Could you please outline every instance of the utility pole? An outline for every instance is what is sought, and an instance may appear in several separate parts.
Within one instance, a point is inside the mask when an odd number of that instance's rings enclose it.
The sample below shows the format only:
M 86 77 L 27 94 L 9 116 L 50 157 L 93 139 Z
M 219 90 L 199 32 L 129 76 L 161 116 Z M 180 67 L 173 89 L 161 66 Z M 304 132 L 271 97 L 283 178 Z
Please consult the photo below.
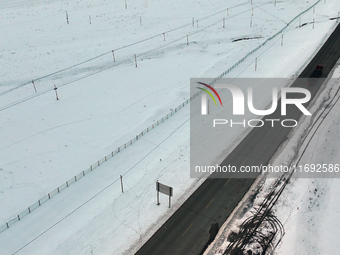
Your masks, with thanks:
M 33 79 L 32 82 L 32 83 L 36 93 L 37 93 L 37 90 Z
M 59 100 L 57 89 L 58 89 L 54 83 L 54 90 L 56 95 L 56 99 Z
M 113 59 L 115 63 L 116 61 L 114 51 L 115 50 L 112 50 L 113 55 Z
M 69 24 L 68 12 L 66 10 L 66 16 L 67 24 Z
M 124 176 L 120 175 L 121 185 L 122 193 L 124 193 L 123 186 L 123 177 Z

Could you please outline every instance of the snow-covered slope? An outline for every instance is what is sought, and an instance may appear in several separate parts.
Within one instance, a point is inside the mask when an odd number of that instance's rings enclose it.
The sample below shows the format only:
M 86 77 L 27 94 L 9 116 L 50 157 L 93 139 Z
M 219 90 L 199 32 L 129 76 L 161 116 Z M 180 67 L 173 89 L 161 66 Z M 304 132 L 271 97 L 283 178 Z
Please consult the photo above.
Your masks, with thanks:
M 335 96 L 335 100 L 331 102 L 330 106 L 331 110 L 320 126 L 309 144 L 300 161 L 300 165 L 321 164 L 326 164 L 328 170 L 333 172 L 327 174 L 327 178 L 320 178 L 321 174 L 318 173 L 310 174 L 310 178 L 293 178 L 290 184 L 283 193 L 278 202 L 276 209 L 278 218 L 283 222 L 286 233 L 277 249 L 276 254 L 340 254 L 340 248 L 337 237 L 339 234 L 340 224 L 339 220 L 340 210 L 339 202 L 340 182 L 338 178 L 340 160 L 339 137 L 339 127 L 340 119 L 339 115 L 340 105 L 338 99 L 340 94 L 335 94 L 340 85 L 340 68 L 338 63 L 332 79 L 326 86 L 325 92 L 320 95 L 320 99 Z M 286 151 L 281 154 L 277 161 L 288 160 L 290 154 Z M 328 167 L 329 163 L 333 165 L 333 171 Z
M 336 0 L 318 3 L 315 8 L 303 13 L 314 4 L 303 1 L 285 1 L 281 2 L 253 1 L 253 7 L 249 1 L 230 1 L 226 3 L 212 1 L 127 1 L 127 10 L 124 1 L 5 1 L 0 2 L 1 37 L 6 39 L 1 41 L 0 66 L 0 198 L 3 205 L 0 214 L 1 225 L 48 193 L 127 141 L 189 98 L 189 78 L 194 77 L 216 77 L 231 67 L 251 51 L 281 30 L 285 38 L 281 47 L 281 35 L 276 36 L 234 68 L 227 74 L 231 77 L 293 77 L 304 66 L 336 25 L 336 21 L 328 19 L 336 16 L 339 4 Z M 0 234 L 0 248 L 5 255 L 21 250 L 17 254 L 86 254 L 92 252 L 102 254 L 122 254 L 130 248 L 134 250 L 146 240 L 202 181 L 189 178 L 189 108 L 184 108 L 140 140 L 56 196 L 36 210 Z M 154 186 L 156 179 L 174 187 L 175 193 L 173 208 L 155 207 Z M 120 192 L 119 175 L 124 175 L 125 193 Z M 230 143 L 240 140 L 240 133 L 225 138 Z M 58 86 L 59 100 L 55 100 L 54 85 Z M 254 59 L 258 57 L 258 70 L 254 71 Z M 309 23 L 299 28 L 299 23 Z M 310 23 L 315 19 L 314 29 Z M 303 12 L 300 19 L 295 17 Z M 135 66 L 135 53 L 138 67 Z M 69 20 L 67 25 L 66 12 Z

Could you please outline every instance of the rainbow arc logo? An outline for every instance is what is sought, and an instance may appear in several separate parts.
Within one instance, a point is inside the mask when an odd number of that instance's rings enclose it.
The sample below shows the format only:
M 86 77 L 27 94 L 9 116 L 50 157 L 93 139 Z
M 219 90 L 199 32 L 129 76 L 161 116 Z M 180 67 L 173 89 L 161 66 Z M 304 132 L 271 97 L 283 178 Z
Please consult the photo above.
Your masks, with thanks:
M 217 96 L 221 105 L 222 106 L 223 106 L 222 103 L 221 99 L 219 95 L 215 89 L 211 86 L 205 83 L 199 82 L 197 82 L 197 83 L 207 87 L 208 88 Z M 199 89 L 207 93 L 213 100 L 215 104 L 216 106 L 217 104 L 217 103 L 212 93 L 206 89 L 200 87 L 196 87 Z

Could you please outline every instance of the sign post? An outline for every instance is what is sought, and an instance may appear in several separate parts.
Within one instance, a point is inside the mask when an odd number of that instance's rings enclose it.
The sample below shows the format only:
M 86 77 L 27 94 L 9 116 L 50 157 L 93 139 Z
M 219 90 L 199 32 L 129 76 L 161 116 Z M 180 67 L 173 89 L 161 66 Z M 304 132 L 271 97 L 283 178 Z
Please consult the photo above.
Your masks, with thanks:
M 169 196 L 169 209 L 171 206 L 171 198 L 173 195 L 173 188 L 165 185 L 158 182 L 158 179 L 156 183 L 157 197 L 157 205 L 160 205 L 159 198 L 159 192 L 160 192 Z
M 157 196 L 157 205 L 160 205 L 159 198 L 159 183 L 157 180 L 156 184 Z

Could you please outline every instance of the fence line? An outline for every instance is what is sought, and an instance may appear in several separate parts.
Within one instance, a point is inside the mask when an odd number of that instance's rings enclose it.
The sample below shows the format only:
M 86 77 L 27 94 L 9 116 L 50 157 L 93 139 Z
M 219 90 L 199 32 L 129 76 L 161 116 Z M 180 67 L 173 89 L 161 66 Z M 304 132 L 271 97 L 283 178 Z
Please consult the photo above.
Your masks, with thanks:
M 146 134 L 168 119 L 189 103 L 201 93 L 200 89 L 188 99 L 186 100 L 169 113 L 145 129 L 139 134 L 130 140 L 90 166 L 88 169 L 84 170 L 67 181 L 63 184 L 46 195 L 30 206 L 26 209 L 15 216 L 2 225 L 0 225 L 0 233 L 7 229 L 16 222 L 21 220 L 24 217 L 33 211 L 59 193 L 70 185 L 82 178 L 87 174 L 95 169 L 118 153 L 127 148 Z M 293 22 L 302 15 L 311 9 L 322 0 L 318 0 L 316 3 L 299 14 L 286 24 L 287 25 L 278 32 L 272 36 L 268 38 L 260 45 L 248 53 L 232 66 L 212 81 L 211 85 L 215 83 L 224 76 L 229 73 L 234 69 L 248 57 L 257 51 L 261 48 L 267 43 L 274 38 L 280 34 Z
M 65 71 L 71 72 L 71 69 L 89 62 L 109 54 L 114 54 L 114 52 L 131 46 L 157 37 L 162 34 L 157 35 L 138 42 L 133 43 L 129 45 L 121 47 L 92 58 L 88 60 L 82 62 L 47 75 L 37 78 L 26 83 L 2 92 L 0 92 L 0 96 L 7 94 L 13 91 L 29 84 L 33 83 L 34 87 L 36 93 L 30 95 L 26 97 L 20 99 L 16 101 L 0 107 L 0 111 L 4 110 L 43 94 L 53 90 L 52 86 L 46 89 L 41 90 L 37 92 L 35 83 L 42 82 L 46 77 L 51 77 L 52 81 L 59 78 L 58 74 Z M 88 73 L 84 76 L 81 76 L 81 72 L 74 70 L 71 75 L 73 76 L 77 76 L 76 78 L 69 80 L 59 85 L 58 87 L 66 86 L 74 82 L 106 70 L 120 65 L 134 60 L 132 57 L 127 57 L 120 61 L 116 61 L 115 55 L 113 55 L 113 63 L 110 61 L 106 61 L 107 63 L 103 65 L 96 66 L 96 68 L 92 67 L 90 68 L 94 70 L 90 73 Z M 201 29 L 197 29 L 193 32 L 190 32 L 185 36 L 180 37 L 166 44 L 139 54 L 136 56 L 139 57 L 154 52 L 168 46 L 181 40 L 189 35 L 193 35 L 199 33 L 204 30 L 213 26 L 220 23 L 220 20 Z M 211 17 L 224 12 L 226 9 L 225 9 L 199 20 L 205 20 Z M 247 4 L 247 2 L 245 2 L 227 9 L 231 9 Z M 164 33 L 169 33 L 171 32 L 187 26 L 185 25 L 178 28 L 170 30 Z M 232 18 L 244 12 L 241 12 L 234 15 L 227 18 L 227 19 Z M 87 69 L 84 66 L 83 69 Z M 265 3 L 261 5 L 268 4 Z
M 30 80 L 16 87 L 7 90 L 2 92 L 0 92 L 0 95 L 4 95 L 24 86 L 29 85 L 34 81 L 39 81 L 71 69 L 89 62 L 107 55 L 111 55 L 114 52 L 142 43 L 153 39 L 158 37 L 162 37 L 163 39 L 164 34 L 168 34 L 175 31 L 182 29 L 186 27 L 191 27 L 191 22 L 189 22 L 176 28 L 171 29 L 136 42 L 131 43 L 127 45 L 119 47 L 101 54 L 84 61 L 62 69 L 46 75 L 33 79 Z M 199 20 L 206 20 L 212 17 L 222 13 L 226 11 L 227 9 L 231 9 L 239 7 L 248 3 L 247 1 L 242 3 L 219 11 L 202 18 Z
M 72 68 L 88 63 L 94 60 L 112 53 L 114 54 L 114 52 L 134 45 L 157 37 L 166 33 L 170 33 L 171 32 L 188 26 L 188 24 L 182 26 L 151 37 L 119 48 L 114 49 L 113 52 L 111 51 L 101 54 L 90 59 L 47 75 L 40 77 L 13 88 L 0 92 L 0 96 L 7 94 L 13 91 L 29 84 L 33 83 L 36 93 L 30 95 L 26 97 L 20 99 L 16 101 L 0 107 L 0 111 L 4 110 L 21 103 L 29 100 L 35 97 L 46 93 L 53 90 L 55 88 L 50 87 L 46 89 L 46 88 L 37 92 L 35 83 L 40 82 L 44 82 L 44 79 L 50 77 L 52 81 L 60 78 L 60 73 L 64 71 L 64 76 L 66 71 L 71 72 L 72 76 L 82 75 L 76 69 L 72 73 Z M 69 80 L 58 86 L 59 87 L 67 85 L 79 80 L 109 69 L 131 61 L 132 57 L 127 57 L 120 61 L 116 61 L 115 55 L 113 55 L 113 64 L 109 61 L 103 61 L 104 65 L 100 65 L 95 68 L 93 66 L 91 67 L 94 71 L 83 76 L 77 77 L 73 79 Z M 186 36 L 175 39 L 167 44 L 145 52 L 137 55 L 138 57 L 154 52 L 179 41 Z M 223 10 L 205 17 L 199 20 L 205 20 L 209 18 L 224 12 L 227 9 Z M 247 4 L 247 2 L 245 2 L 226 9 L 236 8 L 238 7 Z M 190 35 L 198 33 L 206 29 L 204 28 L 189 33 Z M 211 25 L 209 25 L 205 28 L 208 28 L 219 23 L 220 22 L 216 22 Z M 233 17 L 238 15 L 242 13 L 242 12 L 233 16 Z M 83 69 L 87 69 L 84 66 Z M 106 62 L 111 63 L 107 64 Z

